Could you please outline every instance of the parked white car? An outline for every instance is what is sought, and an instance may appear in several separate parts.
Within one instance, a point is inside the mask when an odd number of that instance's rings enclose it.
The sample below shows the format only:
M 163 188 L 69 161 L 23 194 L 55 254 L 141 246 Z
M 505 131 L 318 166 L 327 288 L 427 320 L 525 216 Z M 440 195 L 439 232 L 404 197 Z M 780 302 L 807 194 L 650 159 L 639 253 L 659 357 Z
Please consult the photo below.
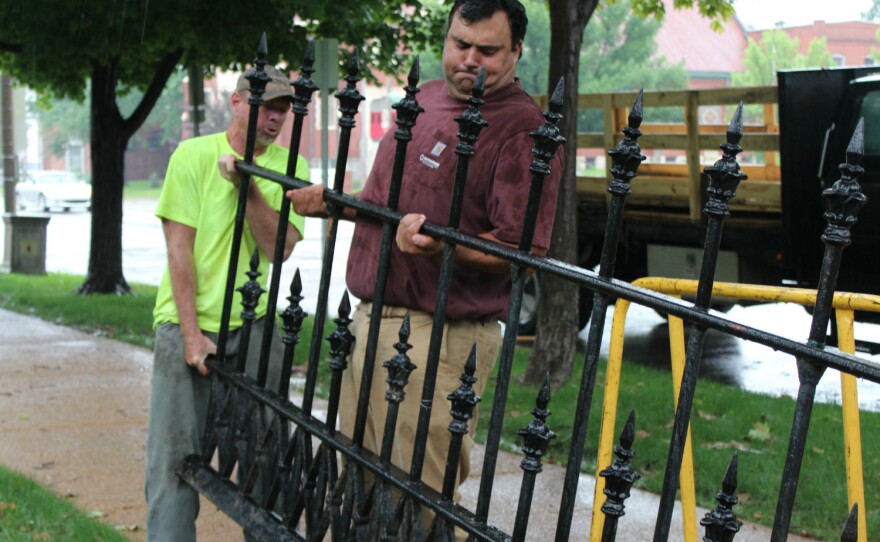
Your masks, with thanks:
M 31 170 L 26 172 L 25 179 L 16 184 L 16 198 L 19 209 L 28 210 L 49 211 L 54 208 L 62 210 L 66 212 L 72 209 L 80 209 L 91 210 L 91 203 L 92 189 L 91 185 L 72 172 L 60 170 Z

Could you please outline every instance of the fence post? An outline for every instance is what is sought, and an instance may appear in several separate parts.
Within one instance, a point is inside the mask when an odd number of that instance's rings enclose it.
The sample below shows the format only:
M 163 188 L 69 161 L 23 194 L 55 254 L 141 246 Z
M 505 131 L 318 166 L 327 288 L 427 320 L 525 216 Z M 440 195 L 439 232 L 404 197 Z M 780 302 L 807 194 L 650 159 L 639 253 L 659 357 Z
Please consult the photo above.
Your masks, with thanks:
M 485 450 L 476 513 L 477 522 L 485 522 L 488 516 L 496 463 L 501 440 L 502 422 L 508 391 L 526 277 L 526 269 L 517 265 L 511 265 L 512 281 L 510 303 L 498 364 L 495 392 Z M 550 172 L 550 162 L 560 146 L 567 141 L 560 135 L 557 123 L 561 120 L 564 91 L 564 78 L 560 78 L 549 103 L 549 109 L 544 115 L 546 121 L 542 127 L 529 134 L 536 140 L 533 149 L 534 158 L 529 168 L 532 174 L 529 197 L 518 247 L 521 252 L 530 252 L 544 179 Z
M 451 283 L 455 245 L 448 242 L 444 244 L 438 284 L 436 307 L 430 340 L 421 400 L 421 404 L 429 406 L 421 409 L 415 437 L 410 478 L 416 485 L 420 485 L 425 455 L 432 401 L 438 368 L 443 329 L 445 322 L 449 288 Z M 468 99 L 469 107 L 454 119 L 459 123 L 459 141 L 454 152 L 458 155 L 449 215 L 448 226 L 453 229 L 457 229 L 460 221 L 469 160 L 475 154 L 474 145 L 479 138 L 480 132 L 486 123 L 479 111 L 484 102 L 482 98 L 485 82 L 485 68 L 482 66 L 475 80 L 471 95 Z
M 735 156 L 743 150 L 738 144 L 743 134 L 743 103 L 740 102 L 727 131 L 727 141 L 721 145 L 723 156 L 715 165 L 705 169 L 709 179 L 708 195 L 709 199 L 704 210 L 708 217 L 707 230 L 695 304 L 695 308 L 706 311 L 710 305 L 715 271 L 720 245 L 724 218 L 729 216 L 729 200 L 736 196 L 736 189 L 740 181 L 747 177 L 741 172 Z M 654 542 L 664 542 L 668 537 L 690 418 L 706 328 L 695 324 L 689 324 L 689 330 L 685 363 L 670 443 L 654 536 Z
M 536 398 L 536 406 L 532 411 L 533 419 L 526 428 L 522 429 L 517 433 L 523 438 L 522 450 L 525 456 L 521 463 L 520 467 L 524 471 L 517 511 L 515 518 L 513 534 L 513 541 L 524 541 L 526 536 L 530 511 L 534 494 L 534 489 L 537 475 L 542 471 L 542 457 L 546 454 L 549 443 L 556 435 L 545 422 L 551 413 L 548 407 L 551 397 L 549 374 L 546 372 L 544 380 Z
M 577 490 L 577 486 L 599 359 L 599 355 L 609 299 L 608 295 L 595 292 L 589 327 L 585 358 L 573 428 L 557 525 L 556 542 L 568 542 Z M 609 280 L 613 275 L 626 196 L 630 195 L 630 182 L 636 177 L 639 165 L 647 158 L 642 155 L 637 140 L 643 134 L 639 129 L 643 116 L 643 93 L 640 89 L 628 118 L 628 126 L 624 128 L 624 139 L 615 148 L 608 151 L 613 163 L 610 169 L 612 176 L 608 190 L 611 195 L 611 202 L 606 223 L 605 236 L 600 260 L 599 277 Z
M 334 257 L 338 225 L 342 212 L 342 208 L 328 201 L 328 207 L 330 214 L 329 231 L 326 237 L 322 262 L 320 283 L 312 337 L 310 344 L 310 355 L 307 369 L 302 408 L 306 414 L 311 414 L 314 398 L 314 388 L 316 383 L 322 336 L 327 315 L 328 295 Z M 356 49 L 351 55 L 347 66 L 346 87 L 336 93 L 335 97 L 339 100 L 341 117 L 339 121 L 340 133 L 333 191 L 342 194 L 351 133 L 355 125 L 354 115 L 358 113 L 359 103 L 365 99 L 357 90 L 359 69 Z
M 862 193 L 858 181 L 864 170 L 860 165 L 864 152 L 864 119 L 860 119 L 846 151 L 846 163 L 840 165 L 841 178 L 822 193 L 826 209 L 824 215 L 827 225 L 822 235 L 822 240 L 826 246 L 818 283 L 816 304 L 814 308 L 808 343 L 816 349 L 824 349 L 834 293 L 843 251 L 851 242 L 850 228 L 857 220 L 857 214 L 868 198 Z M 825 370 L 825 366 L 806 358 L 798 358 L 797 363 L 800 384 L 777 505 L 771 540 L 775 542 L 786 539 L 796 492 L 817 385 Z
M 227 281 L 224 298 L 217 343 L 216 358 L 221 362 L 225 361 L 234 286 L 237 278 L 238 261 L 245 219 L 245 211 L 250 182 L 250 175 L 242 174 L 239 183 L 238 203 L 234 223 L 230 262 L 227 274 Z M 258 46 L 254 69 L 248 71 L 245 77 L 250 82 L 248 103 L 250 107 L 244 160 L 248 164 L 253 164 L 255 148 L 257 123 L 263 94 L 270 78 L 265 72 L 267 52 L 266 34 L 263 33 Z
M 261 387 L 265 386 L 272 338 L 275 331 L 275 315 L 285 244 L 291 204 L 289 198 L 283 197 L 280 207 L 267 305 L 266 322 L 262 339 L 257 383 Z M 302 129 L 304 120 L 308 113 L 308 106 L 317 87 L 311 79 L 315 59 L 314 42 L 310 41 L 300 69 L 298 80 L 291 84 L 295 89 L 292 108 L 294 115 L 286 174 L 289 178 L 295 176 L 299 157 Z M 279 395 L 288 396 L 288 388 L 279 388 Z M 287 381 L 282 377 L 282 382 Z
M 387 470 L 391 465 L 391 456 L 393 452 L 393 445 L 400 404 L 405 398 L 405 390 L 410 373 L 417 368 L 411 361 L 407 353 L 412 347 L 408 342 L 411 332 L 410 316 L 408 312 L 404 316 L 398 335 L 399 341 L 393 345 L 397 353 L 392 358 L 383 363 L 388 373 L 386 381 L 388 385 L 385 395 L 385 399 L 389 404 L 387 412 L 380 455 L 381 465 Z M 373 513 L 371 517 L 371 523 L 370 540 L 386 539 L 391 535 L 388 529 L 393 520 L 391 491 L 381 479 L 373 486 L 374 496 Z
M 370 323 L 364 353 L 361 386 L 359 391 L 354 430 L 352 437 L 354 445 L 359 447 L 363 445 L 364 433 L 370 398 L 370 391 L 378 346 L 378 341 L 393 238 L 395 231 L 394 224 L 383 222 L 379 258 L 370 316 Z M 418 86 L 420 71 L 420 65 L 417 59 L 408 74 L 408 84 L 404 89 L 407 95 L 393 107 L 398 113 L 396 121 L 398 127 L 394 134 L 397 143 L 386 205 L 390 210 L 397 210 L 408 144 L 412 139 L 412 129 L 415 125 L 418 115 L 425 110 L 419 106 L 416 95 L 420 90 Z

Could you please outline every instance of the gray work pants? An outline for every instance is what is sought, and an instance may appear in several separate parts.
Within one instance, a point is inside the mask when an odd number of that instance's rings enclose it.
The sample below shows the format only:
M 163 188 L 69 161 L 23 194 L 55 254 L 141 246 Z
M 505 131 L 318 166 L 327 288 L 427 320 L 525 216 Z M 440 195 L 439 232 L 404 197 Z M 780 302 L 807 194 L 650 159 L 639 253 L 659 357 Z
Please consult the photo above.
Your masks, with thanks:
M 168 323 L 158 326 L 155 335 L 154 359 L 147 438 L 147 457 L 145 479 L 145 493 L 148 506 L 147 525 L 147 537 L 149 541 L 164 542 L 187 542 L 196 540 L 195 520 L 199 510 L 199 495 L 194 489 L 177 476 L 175 472 L 183 458 L 191 454 L 201 454 L 203 437 L 211 393 L 211 377 L 201 375 L 184 361 L 182 336 L 178 325 Z M 261 319 L 254 323 L 248 348 L 246 375 L 256 378 L 264 323 Z M 267 383 L 271 390 L 277 388 L 283 354 L 283 344 L 277 331 L 273 335 Z M 240 342 L 240 330 L 230 331 L 227 343 L 227 358 L 234 363 Z M 217 340 L 216 333 L 205 333 L 213 342 Z

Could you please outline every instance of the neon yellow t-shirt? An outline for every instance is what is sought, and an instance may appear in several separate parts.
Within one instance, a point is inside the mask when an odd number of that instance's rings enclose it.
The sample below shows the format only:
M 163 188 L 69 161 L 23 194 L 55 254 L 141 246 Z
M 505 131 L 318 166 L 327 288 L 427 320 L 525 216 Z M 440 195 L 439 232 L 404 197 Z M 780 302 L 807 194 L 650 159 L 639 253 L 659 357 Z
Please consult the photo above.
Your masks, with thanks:
M 223 154 L 236 154 L 229 144 L 225 132 L 190 139 L 182 142 L 170 158 L 165 180 L 155 213 L 157 217 L 177 222 L 197 229 L 194 242 L 195 286 L 195 306 L 200 330 L 219 332 L 239 191 L 220 175 L 217 160 Z M 165 322 L 180 323 L 172 291 L 169 270 L 167 265 L 159 287 L 154 314 L 154 328 Z M 246 220 L 236 275 L 236 289 L 245 282 L 251 256 L 258 245 Z M 257 165 L 274 171 L 285 172 L 289 154 L 283 147 L 273 144 L 255 160 Z M 284 192 L 279 184 L 254 176 L 250 181 L 256 183 L 267 202 L 276 211 L 280 210 Z M 234 294 L 230 322 L 230 329 L 241 327 L 241 295 L 237 290 Z M 270 257 L 261 253 L 258 279 L 265 288 L 268 281 Z M 308 179 L 309 171 L 306 161 L 299 156 L 295 176 L 301 179 Z M 304 219 L 291 211 L 289 221 L 303 237 Z M 267 294 L 263 294 L 256 310 L 258 317 L 265 315 L 267 308 Z

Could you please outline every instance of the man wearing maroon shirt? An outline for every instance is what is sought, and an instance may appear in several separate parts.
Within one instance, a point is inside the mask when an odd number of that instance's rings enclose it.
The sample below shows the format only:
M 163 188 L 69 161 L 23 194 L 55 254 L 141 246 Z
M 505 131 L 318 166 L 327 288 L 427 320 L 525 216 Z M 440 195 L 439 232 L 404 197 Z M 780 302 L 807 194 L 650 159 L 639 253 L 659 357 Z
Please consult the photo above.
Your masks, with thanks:
M 445 224 L 448 219 L 455 168 L 458 125 L 453 118 L 464 111 L 480 66 L 485 66 L 485 103 L 479 110 L 489 125 L 481 131 L 474 156 L 470 161 L 460 231 L 514 248 L 519 240 L 529 187 L 532 140 L 528 134 L 543 124 L 542 111 L 524 91 L 514 75 L 527 25 L 526 11 L 517 0 L 457 0 L 450 11 L 443 52 L 444 79 L 425 83 L 418 98 L 425 111 L 419 115 L 409 144 L 398 206 L 405 214 L 398 227 L 383 304 L 382 321 L 364 445 L 375 452 L 381 444 L 387 406 L 384 396 L 386 375 L 378 367 L 397 352 L 393 349 L 404 314 L 411 314 L 410 358 L 418 368 L 411 374 L 397 423 L 392 462 L 406 471 L 410 468 L 439 276 L 443 242 L 418 232 L 423 223 Z M 508 262 L 461 246 L 456 251 L 427 448 L 422 480 L 431 487 L 441 491 L 450 437 L 449 395 L 460 385 L 459 379 L 473 343 L 478 347 L 477 394 L 483 393 L 501 343 L 500 320 L 506 316 L 511 285 Z M 348 289 L 360 300 L 352 327 L 357 339 L 350 367 L 345 371 L 339 417 L 342 434 L 352 436 L 372 304 L 382 227 L 380 222 L 357 216 L 353 209 L 345 209 L 344 217 L 356 222 L 346 273 Z M 360 198 L 376 204 L 386 204 L 396 143 L 390 130 L 380 143 L 376 159 Z M 552 163 L 552 173 L 545 181 L 532 251 L 544 256 L 550 242 L 562 156 L 560 151 Z M 298 214 L 309 216 L 326 216 L 322 186 L 317 185 L 287 192 Z M 467 478 L 476 412 L 463 446 L 459 464 L 459 481 Z

